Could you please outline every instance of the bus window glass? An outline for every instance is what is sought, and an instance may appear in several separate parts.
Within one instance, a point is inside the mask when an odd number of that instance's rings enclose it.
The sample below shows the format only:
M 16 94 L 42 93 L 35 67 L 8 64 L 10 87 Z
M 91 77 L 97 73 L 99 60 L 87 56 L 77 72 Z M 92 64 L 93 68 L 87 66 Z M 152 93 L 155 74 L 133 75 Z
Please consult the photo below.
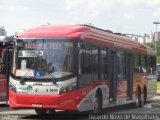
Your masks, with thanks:
M 83 44 L 81 45 L 80 54 L 80 74 L 84 74 L 85 72 L 85 54 L 86 50 L 85 49 L 85 45 Z
M 151 57 L 152 70 L 152 74 L 156 74 L 156 57 L 154 56 Z
M 116 55 L 117 67 L 118 76 L 118 80 L 125 80 L 126 78 L 126 74 L 125 70 L 126 66 L 125 68 L 126 64 L 125 57 L 125 53 L 121 51 L 118 51 Z
M 48 79 L 57 78 L 62 78 L 62 77 L 70 75 L 75 74 L 75 56 L 74 58 L 75 51 L 75 47 L 76 47 L 75 43 L 74 43 L 69 40 L 64 41 L 66 40 L 59 41 L 61 40 L 41 39 L 28 39 L 22 40 L 18 39 L 17 42 L 17 47 L 15 50 L 14 60 L 13 65 L 12 71 L 15 71 L 14 75 L 20 77 L 24 77 L 40 78 L 44 78 Z
M 140 59 L 141 57 L 141 71 L 142 73 L 146 73 L 147 72 L 146 67 L 146 56 L 145 55 L 141 55 Z
M 85 87 L 90 85 L 92 84 L 91 75 L 91 47 L 87 45 L 83 44 L 81 45 L 80 54 L 80 65 L 81 69 L 80 80 L 80 85 L 81 87 Z
M 108 78 L 108 49 L 104 48 L 101 48 L 101 56 L 100 61 L 101 59 L 100 65 L 101 65 L 100 69 L 101 73 L 101 79 L 103 80 L 107 80 Z
M 92 45 L 92 56 L 91 63 L 92 77 L 92 81 L 94 82 L 98 81 L 98 47 L 93 47 Z
M 151 64 L 151 56 L 148 55 L 147 58 L 147 74 L 151 74 L 152 73 Z
M 139 73 L 140 71 L 140 62 L 139 59 L 140 61 L 139 54 L 135 54 L 134 57 L 134 73 Z

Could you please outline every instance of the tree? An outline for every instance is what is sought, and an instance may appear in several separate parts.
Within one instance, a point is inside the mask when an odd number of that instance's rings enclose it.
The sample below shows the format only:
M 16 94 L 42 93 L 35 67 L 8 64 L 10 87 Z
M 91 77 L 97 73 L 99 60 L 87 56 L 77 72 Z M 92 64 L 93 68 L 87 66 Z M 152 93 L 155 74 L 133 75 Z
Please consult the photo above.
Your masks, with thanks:
M 156 44 L 156 49 L 157 63 L 159 63 L 160 65 L 160 41 L 157 41 Z M 155 43 L 146 43 L 146 45 L 150 47 L 154 50 L 155 48 Z

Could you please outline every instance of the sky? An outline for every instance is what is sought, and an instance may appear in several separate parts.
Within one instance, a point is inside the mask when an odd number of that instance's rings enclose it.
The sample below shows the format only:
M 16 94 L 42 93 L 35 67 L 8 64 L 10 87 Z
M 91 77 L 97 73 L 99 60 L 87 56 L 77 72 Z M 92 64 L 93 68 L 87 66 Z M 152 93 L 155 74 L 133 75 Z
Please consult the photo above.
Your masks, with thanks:
M 35 27 L 42 25 L 50 24 L 54 25 L 67 24 L 90 24 L 96 27 L 113 31 L 113 32 L 128 33 L 132 34 L 143 35 L 146 33 L 155 32 L 157 26 L 152 23 L 158 20 L 160 23 L 160 0 L 0 0 L 0 26 L 4 26 L 8 34 L 8 35 L 12 35 L 16 32 L 21 32 L 27 29 Z M 158 29 L 160 32 L 160 25 L 158 25 Z

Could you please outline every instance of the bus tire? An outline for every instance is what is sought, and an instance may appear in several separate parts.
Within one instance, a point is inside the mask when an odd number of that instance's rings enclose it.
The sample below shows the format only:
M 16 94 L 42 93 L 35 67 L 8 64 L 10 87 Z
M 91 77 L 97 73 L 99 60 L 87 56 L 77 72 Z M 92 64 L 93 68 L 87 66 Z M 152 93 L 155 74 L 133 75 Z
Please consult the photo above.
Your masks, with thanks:
M 37 108 L 36 107 L 35 112 L 40 115 L 53 114 L 55 113 L 55 110 L 53 109 L 47 109 L 41 108 Z
M 40 108 L 36 108 L 35 111 L 38 115 L 46 115 L 48 111 L 47 109 Z
M 96 92 L 94 103 L 93 108 L 93 114 L 100 114 L 102 111 L 102 94 L 100 92 Z

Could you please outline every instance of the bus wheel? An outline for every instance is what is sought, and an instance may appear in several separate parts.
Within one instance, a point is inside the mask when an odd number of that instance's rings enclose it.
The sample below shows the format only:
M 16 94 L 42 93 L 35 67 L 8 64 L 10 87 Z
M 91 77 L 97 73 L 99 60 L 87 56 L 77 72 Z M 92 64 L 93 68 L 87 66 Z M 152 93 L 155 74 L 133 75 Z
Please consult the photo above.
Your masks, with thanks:
M 36 107 L 35 112 L 40 115 L 53 114 L 55 113 L 55 110 L 53 109 L 45 109 L 41 108 L 37 108 Z
M 48 111 L 47 109 L 37 108 L 36 107 L 35 111 L 37 114 L 42 115 L 46 115 Z
M 49 114 L 51 114 L 51 115 L 55 113 L 55 109 L 49 109 Z
M 102 111 L 102 96 L 98 93 L 96 93 L 96 94 L 93 107 L 93 114 L 100 114 Z

